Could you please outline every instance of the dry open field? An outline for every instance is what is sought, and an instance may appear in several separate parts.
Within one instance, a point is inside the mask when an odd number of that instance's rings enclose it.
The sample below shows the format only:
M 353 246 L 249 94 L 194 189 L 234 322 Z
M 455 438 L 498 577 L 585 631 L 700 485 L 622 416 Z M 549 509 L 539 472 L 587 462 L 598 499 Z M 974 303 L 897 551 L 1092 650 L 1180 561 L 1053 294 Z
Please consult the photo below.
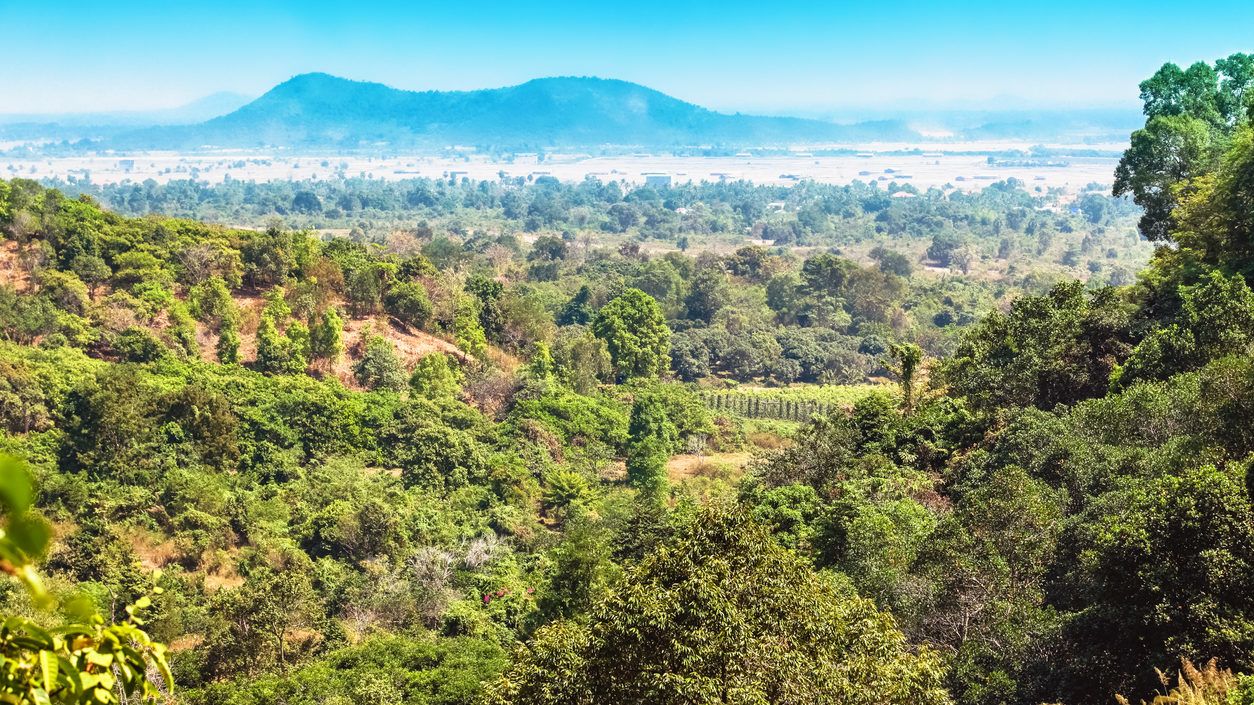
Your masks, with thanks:
M 1009 143 L 945 144 L 942 148 L 935 145 L 879 144 L 862 147 L 858 156 L 814 156 L 801 151 L 779 156 L 680 157 L 667 155 L 626 155 L 603 157 L 576 154 L 520 155 L 505 162 L 484 157 L 350 156 L 298 156 L 252 152 L 186 154 L 163 152 L 121 156 L 116 155 L 0 160 L 0 177 L 53 178 L 88 177 L 95 183 L 162 181 L 191 178 L 216 183 L 228 178 L 247 181 L 324 179 L 343 176 L 385 179 L 468 177 L 477 180 L 495 180 L 503 174 L 509 177 L 550 176 L 566 181 L 578 181 L 590 176 L 606 181 L 641 184 L 649 174 L 667 175 L 676 183 L 742 179 L 763 184 L 787 184 L 802 180 L 841 184 L 856 180 L 910 183 L 921 189 L 948 184 L 960 189 L 976 189 L 995 181 L 1013 177 L 1034 186 L 1063 188 L 1073 192 L 1091 183 L 1111 184 L 1116 161 L 1115 157 L 1060 157 L 1051 159 L 1064 165 L 991 166 L 981 152 L 1012 149 L 1029 150 L 1032 145 Z M 1113 154 L 1120 145 L 1089 145 Z M 909 149 L 925 150 L 920 154 L 894 154 Z

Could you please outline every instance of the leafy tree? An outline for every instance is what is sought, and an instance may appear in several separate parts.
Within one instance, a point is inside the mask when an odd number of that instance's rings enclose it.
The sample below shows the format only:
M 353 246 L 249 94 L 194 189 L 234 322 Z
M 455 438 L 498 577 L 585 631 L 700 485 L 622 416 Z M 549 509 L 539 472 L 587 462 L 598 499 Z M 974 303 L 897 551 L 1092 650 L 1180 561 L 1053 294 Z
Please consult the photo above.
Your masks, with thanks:
M 942 375 L 957 393 L 966 397 L 975 407 L 986 410 L 1030 405 L 1045 409 L 1105 394 L 1112 371 L 1129 354 L 1132 337 L 1130 312 L 1113 289 L 1102 289 L 1087 295 L 1079 282 L 1059 284 L 1046 296 L 1025 296 L 1015 301 L 1007 315 L 995 311 L 964 336 L 955 354 L 942 365 Z
M 501 282 L 483 275 L 475 275 L 468 279 L 465 286 L 465 291 L 477 300 L 477 307 L 479 322 L 487 339 L 498 341 L 505 326 L 505 318 L 502 308 L 502 298 L 504 294 L 504 286 Z
M 923 359 L 923 351 L 918 345 L 911 343 L 892 345 L 890 349 L 896 365 L 896 370 L 902 391 L 902 408 L 907 412 L 913 411 L 914 406 L 916 376 Z
M 1156 682 L 1153 665 L 1179 660 L 1215 657 L 1244 671 L 1253 668 L 1254 640 L 1254 598 L 1247 588 L 1254 576 L 1254 510 L 1244 486 L 1245 468 L 1234 466 L 1226 470 L 1206 467 L 1129 486 L 1102 499 L 1064 537 L 1060 563 L 1066 573 L 1055 588 L 1060 605 L 1069 614 L 1065 630 L 1069 653 L 1062 685 L 1069 698 L 1097 701 L 1112 693 L 1148 690 Z
M 593 294 L 587 284 L 581 286 L 577 293 L 570 299 L 557 316 L 557 323 L 562 326 L 573 325 L 584 325 L 589 323 L 595 315 L 595 310 L 592 304 Z
M 481 361 L 487 361 L 488 346 L 485 332 L 480 322 L 479 307 L 477 299 L 470 297 L 460 297 L 457 302 L 453 323 L 455 337 L 459 348 L 469 355 Z
M 627 474 L 630 485 L 649 492 L 655 492 L 666 485 L 666 464 L 678 440 L 678 430 L 668 417 L 659 396 L 652 394 L 641 394 L 633 405 L 628 430 Z
M 460 372 L 456 364 L 448 355 L 438 352 L 433 352 L 419 360 L 409 380 L 410 389 L 416 395 L 428 398 L 454 398 L 460 392 L 461 382 Z
M 239 355 L 240 339 L 234 319 L 228 318 L 223 321 L 219 329 L 219 337 L 215 349 L 218 361 L 223 364 L 235 364 L 239 362 Z
M 215 327 L 220 327 L 225 320 L 236 316 L 235 304 L 230 291 L 222 277 L 211 277 L 191 287 L 188 292 L 187 303 L 190 313 L 195 319 Z
M 259 324 L 257 334 L 257 366 L 260 371 L 271 374 L 298 374 L 304 371 L 307 366 L 307 361 L 296 343 L 286 335 L 279 333 L 271 316 L 263 315 Z
M 1162 379 L 1180 371 L 1199 368 L 1214 359 L 1227 355 L 1247 352 L 1254 341 L 1254 294 L 1240 276 L 1225 277 L 1217 271 L 1212 271 L 1197 284 L 1180 288 L 1181 310 L 1176 322 L 1154 330 L 1136 346 L 1126 363 L 1113 372 L 1112 381 L 1120 386 L 1142 379 Z
M 727 304 L 730 294 L 726 275 L 721 266 L 706 266 L 698 269 L 691 283 L 689 292 L 685 300 L 685 305 L 688 317 L 695 320 L 710 322 L 719 311 Z
M 338 312 L 335 308 L 327 308 L 320 315 L 310 330 L 310 357 L 315 360 L 322 360 L 333 362 L 339 359 L 343 352 L 343 321 Z
M 586 627 L 563 621 L 541 629 L 518 654 L 514 665 L 493 688 L 493 702 L 502 704 L 615 702 L 622 703 L 808 703 L 812 702 L 941 704 L 950 702 L 940 682 L 945 672 L 937 655 L 928 649 L 911 650 L 888 616 L 876 612 L 869 602 L 844 594 L 770 539 L 764 530 L 733 510 L 715 507 L 699 511 L 670 545 L 654 550 L 629 571 L 610 598 L 597 604 Z
M 1214 168 L 1232 128 L 1250 118 L 1249 89 L 1254 80 L 1248 69 L 1248 55 L 1235 54 L 1211 66 L 1199 61 L 1184 71 L 1174 64 L 1166 64 L 1152 77 L 1141 84 L 1141 94 L 1147 118 L 1145 127 L 1133 133 L 1130 146 L 1125 152 L 1116 171 L 1115 196 L 1128 194 L 1145 210 L 1140 222 L 1141 233 L 1150 240 L 1168 241 L 1174 228 L 1173 213 L 1182 195 L 1187 195 L 1192 186 L 1190 182 Z
M 394 391 L 404 390 L 407 385 L 407 377 L 404 365 L 391 342 L 378 335 L 369 335 L 363 344 L 363 353 L 353 368 L 354 375 L 359 384 L 370 389 Z
M 553 348 L 554 360 L 558 367 L 558 374 L 562 382 L 581 394 L 592 394 L 600 384 L 612 381 L 614 374 L 613 363 L 606 343 L 585 329 L 579 328 L 559 337 Z
M 664 373 L 668 365 L 670 331 L 655 299 L 636 289 L 629 289 L 602 307 L 591 327 L 597 337 L 605 341 L 619 379 L 655 376 Z
M 293 655 L 290 642 L 296 629 L 312 627 L 321 616 L 308 576 L 295 566 L 282 570 L 263 569 L 238 588 L 221 592 L 214 597 L 210 612 L 219 620 L 211 628 L 210 646 L 206 659 L 212 673 L 257 673 L 272 667 L 285 668 Z
M 420 283 L 406 282 L 396 282 L 389 287 L 384 304 L 385 309 L 390 315 L 407 324 L 416 328 L 424 328 L 432 315 L 433 309 L 425 288 Z

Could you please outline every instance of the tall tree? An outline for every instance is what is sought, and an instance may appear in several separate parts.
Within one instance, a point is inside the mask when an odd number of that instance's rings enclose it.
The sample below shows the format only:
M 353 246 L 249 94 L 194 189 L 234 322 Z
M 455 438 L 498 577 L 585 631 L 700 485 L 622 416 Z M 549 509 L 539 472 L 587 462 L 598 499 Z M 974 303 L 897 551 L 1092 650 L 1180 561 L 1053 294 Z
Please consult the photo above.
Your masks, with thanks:
M 593 330 L 596 336 L 606 341 L 618 377 L 623 380 L 641 377 L 653 377 L 663 373 L 668 369 L 670 331 L 657 301 L 638 289 L 629 289 L 603 306 L 593 323 Z

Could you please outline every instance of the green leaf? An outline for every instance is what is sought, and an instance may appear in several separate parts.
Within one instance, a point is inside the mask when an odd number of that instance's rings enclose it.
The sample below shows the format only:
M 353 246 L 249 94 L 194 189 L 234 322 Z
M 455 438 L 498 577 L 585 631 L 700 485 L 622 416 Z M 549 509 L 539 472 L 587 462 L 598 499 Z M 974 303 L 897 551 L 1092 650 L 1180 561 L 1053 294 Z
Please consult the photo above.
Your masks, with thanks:
M 22 462 L 13 456 L 0 455 L 0 509 L 11 516 L 24 513 L 30 506 L 33 493 L 29 476 Z
M 60 666 L 60 673 L 65 676 L 75 695 L 75 700 L 83 692 L 83 684 L 78 670 L 69 660 L 62 656 L 58 656 L 58 662 Z
M 39 516 L 31 514 L 23 514 L 23 515 L 11 517 L 8 526 L 8 538 L 28 557 L 33 558 L 42 555 L 51 537 L 51 529 L 47 522 Z
M 25 636 L 33 643 L 38 644 L 38 648 L 42 650 L 51 650 L 55 648 L 55 643 L 51 634 L 43 629 L 30 622 L 24 622 L 21 629 L 25 632 Z
M 53 690 L 58 679 L 59 663 L 56 654 L 49 650 L 41 650 L 39 653 L 39 663 L 42 676 L 42 681 L 46 689 Z

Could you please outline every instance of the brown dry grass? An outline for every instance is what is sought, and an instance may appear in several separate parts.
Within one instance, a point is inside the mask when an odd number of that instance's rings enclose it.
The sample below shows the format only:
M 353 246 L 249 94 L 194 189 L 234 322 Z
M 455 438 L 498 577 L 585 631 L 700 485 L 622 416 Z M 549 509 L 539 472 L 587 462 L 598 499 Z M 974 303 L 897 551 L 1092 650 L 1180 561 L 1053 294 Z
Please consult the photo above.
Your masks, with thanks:
M 687 479 L 696 477 L 736 479 L 742 475 L 752 456 L 750 452 L 741 451 L 737 452 L 697 455 L 683 454 L 672 457 L 667 464 L 668 477 L 673 482 L 681 482 Z

